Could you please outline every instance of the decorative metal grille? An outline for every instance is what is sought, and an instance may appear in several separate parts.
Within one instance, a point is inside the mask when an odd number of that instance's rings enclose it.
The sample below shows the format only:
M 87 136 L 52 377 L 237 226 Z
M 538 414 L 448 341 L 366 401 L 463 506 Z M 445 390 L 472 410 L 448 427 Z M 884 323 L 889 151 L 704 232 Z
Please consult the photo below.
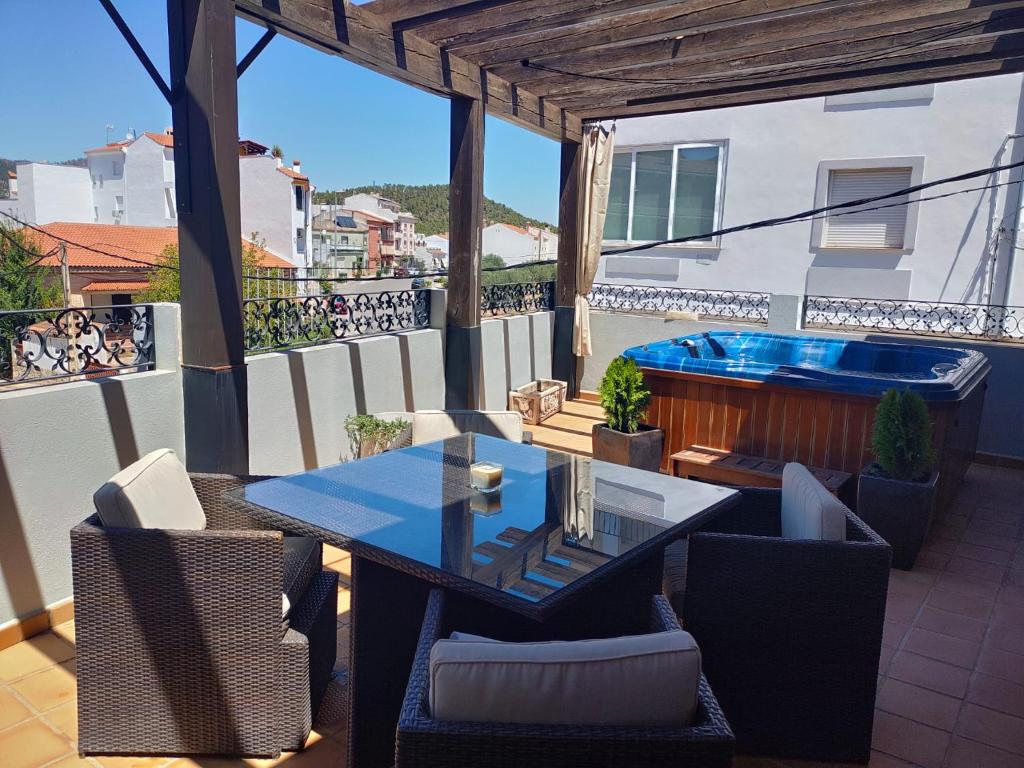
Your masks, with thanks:
M 671 311 L 695 313 L 700 319 L 740 320 L 758 324 L 767 324 L 771 295 L 764 293 L 675 288 L 629 285 L 595 284 L 588 298 L 592 308 L 610 311 L 650 313 L 663 313 Z
M 868 330 L 873 332 L 945 336 L 959 338 L 978 338 L 1009 341 L 1024 341 L 1024 307 L 943 302 L 925 302 L 815 296 L 806 296 L 804 306 L 804 327 L 844 330 Z
M 341 339 L 370 336 L 417 328 L 428 327 L 430 319 L 430 293 L 426 290 L 401 290 L 372 293 L 336 294 L 320 296 L 249 299 L 244 301 L 245 341 L 246 352 L 257 352 L 329 343 Z
M 481 310 L 483 314 L 493 316 L 528 313 L 553 309 L 555 284 L 552 280 L 544 282 L 532 282 L 485 285 L 482 290 L 482 303 Z
M 54 383 L 70 379 L 87 378 L 152 369 L 155 359 L 152 307 L 148 305 L 122 305 L 109 307 L 39 309 L 0 311 L 0 388 Z

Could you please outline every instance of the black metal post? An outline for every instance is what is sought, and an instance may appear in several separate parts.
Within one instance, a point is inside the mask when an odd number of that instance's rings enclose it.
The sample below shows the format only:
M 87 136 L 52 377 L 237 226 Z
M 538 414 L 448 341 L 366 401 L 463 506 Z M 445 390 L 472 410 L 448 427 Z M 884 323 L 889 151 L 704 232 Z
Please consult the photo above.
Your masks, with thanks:
M 248 406 L 243 331 L 238 147 L 236 52 L 234 3 L 229 0 L 167 0 L 181 287 L 182 351 L 185 412 L 186 462 L 191 471 L 246 473 L 248 469 Z

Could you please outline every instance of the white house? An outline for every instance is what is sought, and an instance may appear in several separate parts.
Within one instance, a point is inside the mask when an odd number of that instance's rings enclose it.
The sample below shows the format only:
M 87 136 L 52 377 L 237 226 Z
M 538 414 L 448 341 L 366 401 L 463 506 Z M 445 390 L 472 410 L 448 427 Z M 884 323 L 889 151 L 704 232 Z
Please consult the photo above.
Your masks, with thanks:
M 400 204 L 380 195 L 369 193 L 359 193 L 345 197 L 344 204 L 347 208 L 372 214 L 394 225 L 393 230 L 393 242 L 383 243 L 382 247 L 393 251 L 392 255 L 401 258 L 410 258 L 415 256 L 417 239 L 415 225 L 418 220 L 412 213 L 401 210 Z
M 150 227 L 177 227 L 173 149 L 173 136 L 169 130 L 162 133 L 147 133 L 85 151 L 87 168 L 32 163 L 18 164 L 16 182 L 20 183 L 18 199 L 0 206 L 23 220 L 40 225 L 55 222 L 117 224 Z M 311 184 L 296 160 L 291 167 L 283 166 L 280 159 L 267 154 L 267 147 L 249 140 L 239 141 L 239 159 L 242 236 L 248 237 L 257 232 L 269 251 L 297 267 L 305 267 L 310 217 Z
M 499 222 L 484 227 L 482 234 L 482 254 L 499 256 L 508 266 L 533 261 L 556 259 L 558 238 L 556 234 L 548 230 L 534 227 L 526 228 Z
M 1022 78 L 1021 74 L 700 112 L 618 120 L 612 182 L 605 231 L 605 249 L 688 236 L 907 188 L 912 185 L 1024 159 Z M 1005 185 L 936 200 L 805 221 L 602 258 L 596 282 L 954 302 L 1024 304 L 1024 269 L 1013 269 L 1021 191 L 1020 168 L 910 195 L 911 200 L 957 190 Z

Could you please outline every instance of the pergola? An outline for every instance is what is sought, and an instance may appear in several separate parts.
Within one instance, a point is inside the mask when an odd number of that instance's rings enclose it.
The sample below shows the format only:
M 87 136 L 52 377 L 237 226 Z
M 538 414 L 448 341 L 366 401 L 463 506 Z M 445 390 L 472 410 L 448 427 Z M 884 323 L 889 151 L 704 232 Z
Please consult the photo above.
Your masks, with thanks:
M 485 111 L 562 143 L 554 364 L 556 378 L 575 380 L 571 341 L 579 236 L 581 143 L 586 122 L 620 117 L 680 112 L 1024 71 L 1024 0 L 485 0 L 379 0 L 356 6 L 345 0 L 168 0 L 171 83 L 165 86 L 123 23 L 117 24 L 172 104 L 182 280 L 182 319 L 187 454 L 192 470 L 244 472 L 248 464 L 247 393 L 243 338 L 237 145 L 237 78 L 278 32 L 451 100 L 450 251 L 446 344 L 446 400 L 449 407 L 472 407 L 477 403 L 480 353 L 482 185 Z M 266 27 L 269 33 L 237 64 L 234 14 Z

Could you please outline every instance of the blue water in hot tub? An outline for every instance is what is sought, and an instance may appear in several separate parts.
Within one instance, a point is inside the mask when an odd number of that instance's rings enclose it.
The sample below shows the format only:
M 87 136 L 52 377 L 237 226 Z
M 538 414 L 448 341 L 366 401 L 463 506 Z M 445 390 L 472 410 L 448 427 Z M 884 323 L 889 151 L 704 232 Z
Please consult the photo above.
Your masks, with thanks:
M 871 342 L 827 337 L 795 336 L 763 332 L 716 331 L 669 339 L 627 349 L 623 355 L 636 361 L 640 367 L 776 383 L 791 386 L 878 397 L 888 388 L 913 389 L 927 400 L 958 400 L 967 387 L 988 365 L 986 356 L 974 350 L 933 346 Z

